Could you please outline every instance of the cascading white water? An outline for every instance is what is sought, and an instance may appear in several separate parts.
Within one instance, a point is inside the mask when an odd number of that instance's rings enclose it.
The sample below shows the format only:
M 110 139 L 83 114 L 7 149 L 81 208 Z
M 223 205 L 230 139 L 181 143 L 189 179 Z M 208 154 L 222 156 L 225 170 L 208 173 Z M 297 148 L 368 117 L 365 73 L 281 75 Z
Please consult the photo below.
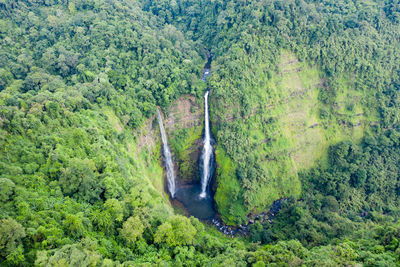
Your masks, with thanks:
M 205 106 L 205 128 L 204 141 L 203 139 L 204 144 L 202 154 L 202 158 L 203 162 L 202 165 L 203 169 L 203 173 L 201 182 L 202 190 L 200 196 L 201 198 L 205 198 L 207 195 L 207 188 L 209 180 L 211 176 L 211 161 L 213 153 L 213 149 L 211 143 L 209 120 L 208 101 L 209 91 L 207 91 L 204 96 Z
M 167 177 L 168 189 L 170 193 L 172 198 L 176 197 L 175 196 L 176 191 L 175 176 L 174 167 L 172 159 L 172 155 L 169 148 L 165 131 L 163 124 L 163 123 L 159 109 L 157 109 L 158 119 L 161 136 L 162 137 L 163 149 L 164 160 L 166 168 L 167 173 Z

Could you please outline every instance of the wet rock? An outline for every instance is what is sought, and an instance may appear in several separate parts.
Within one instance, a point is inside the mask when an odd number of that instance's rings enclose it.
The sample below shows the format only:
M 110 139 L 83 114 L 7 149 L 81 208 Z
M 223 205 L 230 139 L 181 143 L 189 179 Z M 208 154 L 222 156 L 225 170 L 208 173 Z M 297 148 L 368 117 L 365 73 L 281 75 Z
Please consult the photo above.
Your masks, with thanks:
M 255 220 L 260 220 L 261 223 L 267 222 L 272 224 L 274 218 L 279 212 L 282 208 L 284 203 L 287 199 L 287 198 L 281 199 L 275 201 L 268 212 L 263 212 L 257 215 L 249 216 L 247 224 L 243 224 L 233 228 L 229 226 L 223 224 L 220 220 L 216 218 L 211 221 L 214 226 L 221 232 L 226 235 L 233 237 L 237 235 L 241 235 L 245 236 L 250 234 L 249 225 L 254 224 Z

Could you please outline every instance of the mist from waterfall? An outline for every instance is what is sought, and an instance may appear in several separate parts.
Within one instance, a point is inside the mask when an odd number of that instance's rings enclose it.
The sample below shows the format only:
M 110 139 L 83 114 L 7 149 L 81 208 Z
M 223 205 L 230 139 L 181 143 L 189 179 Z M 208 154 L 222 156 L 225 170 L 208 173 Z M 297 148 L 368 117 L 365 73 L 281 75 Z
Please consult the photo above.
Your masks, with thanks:
M 172 155 L 169 148 L 165 131 L 161 115 L 159 109 L 157 109 L 158 119 L 161 136 L 163 145 L 163 151 L 164 161 L 166 169 L 167 175 L 167 181 L 168 189 L 173 199 L 175 197 L 176 189 L 176 185 L 174 167 L 172 159 Z
M 205 198 L 207 195 L 207 187 L 209 183 L 210 177 L 211 179 L 212 166 L 213 148 L 211 144 L 210 128 L 209 123 L 209 118 L 208 101 L 209 91 L 207 91 L 204 96 L 205 106 L 205 130 L 203 143 L 204 143 L 203 147 L 202 156 L 202 170 L 201 189 L 200 198 Z

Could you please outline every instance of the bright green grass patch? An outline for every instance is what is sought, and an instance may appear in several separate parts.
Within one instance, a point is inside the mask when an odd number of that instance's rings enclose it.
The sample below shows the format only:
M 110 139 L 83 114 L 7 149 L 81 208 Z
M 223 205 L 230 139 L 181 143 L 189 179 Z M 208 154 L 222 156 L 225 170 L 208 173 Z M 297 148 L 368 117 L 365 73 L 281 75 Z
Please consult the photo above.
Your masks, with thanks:
M 298 197 L 301 192 L 301 184 L 297 175 L 298 170 L 312 165 L 315 160 L 322 155 L 324 150 L 323 141 L 323 133 L 319 127 L 318 114 L 318 86 L 321 82 L 318 69 L 298 62 L 292 54 L 284 53 L 280 65 L 280 71 L 272 76 L 269 82 L 265 83 L 264 93 L 261 98 L 267 107 L 260 116 L 260 118 L 254 117 L 248 120 L 251 125 L 249 132 L 253 143 L 258 144 L 258 148 L 254 153 L 258 156 L 265 175 L 246 187 L 251 189 L 244 192 L 244 197 L 249 210 L 261 211 L 271 204 L 274 200 L 290 196 Z M 261 127 L 260 122 L 264 120 L 268 122 Z M 256 92 L 263 92 L 259 87 Z

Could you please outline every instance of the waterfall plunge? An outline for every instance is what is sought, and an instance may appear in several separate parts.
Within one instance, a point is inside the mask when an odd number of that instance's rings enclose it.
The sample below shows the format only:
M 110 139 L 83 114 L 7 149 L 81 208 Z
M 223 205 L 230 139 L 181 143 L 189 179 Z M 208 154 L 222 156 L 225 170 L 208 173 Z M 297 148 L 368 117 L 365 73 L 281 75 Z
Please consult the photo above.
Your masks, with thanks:
M 203 163 L 202 161 L 203 173 L 201 182 L 202 190 L 200 196 L 200 198 L 205 198 L 207 195 L 207 188 L 211 175 L 212 164 L 213 150 L 211 143 L 209 120 L 208 101 L 209 91 L 207 91 L 204 96 L 205 106 L 205 128 L 204 141 L 203 139 L 204 144 L 202 153 L 202 157 Z
M 163 124 L 163 123 L 159 109 L 157 109 L 158 119 L 160 131 L 162 139 L 163 147 L 164 162 L 166 167 L 167 175 L 167 177 L 168 189 L 170 193 L 172 198 L 176 197 L 175 196 L 176 191 L 175 176 L 174 167 L 172 159 L 172 156 L 169 148 L 165 131 Z

